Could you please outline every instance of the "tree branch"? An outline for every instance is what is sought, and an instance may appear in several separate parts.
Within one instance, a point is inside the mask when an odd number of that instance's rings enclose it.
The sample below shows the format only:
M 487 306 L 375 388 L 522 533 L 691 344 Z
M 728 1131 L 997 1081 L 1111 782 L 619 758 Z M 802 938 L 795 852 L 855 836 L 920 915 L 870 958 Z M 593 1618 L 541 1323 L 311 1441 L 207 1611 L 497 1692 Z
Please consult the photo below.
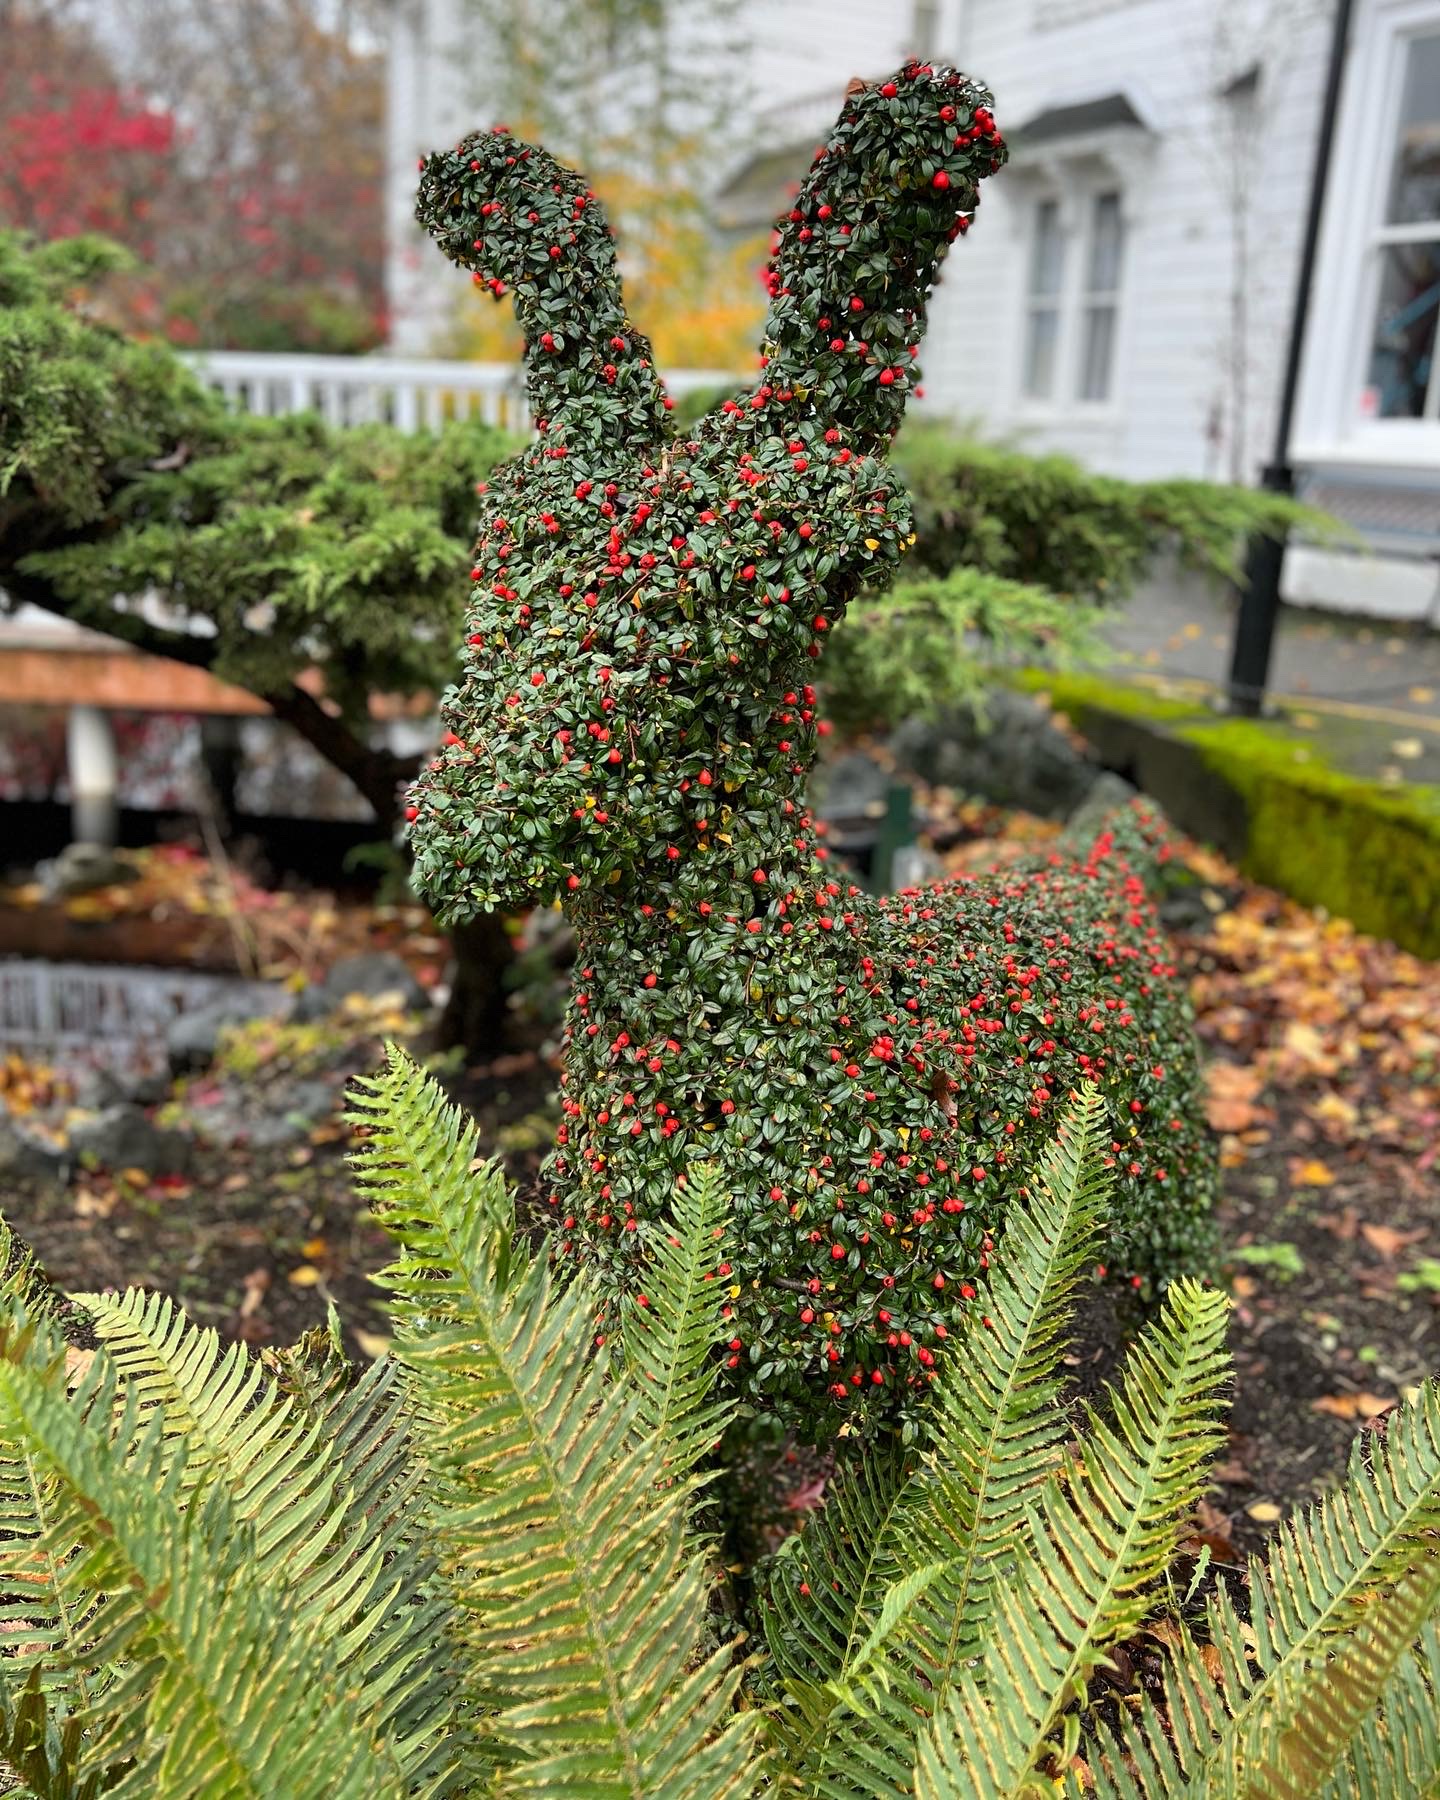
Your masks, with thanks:
M 398 786 L 418 768 L 419 756 L 402 756 L 370 744 L 298 683 L 286 682 L 269 691 L 253 690 L 277 718 L 293 728 L 323 759 L 348 778 L 373 809 L 382 831 L 392 832 L 398 822 Z M 219 655 L 219 640 L 171 630 L 135 615 L 116 615 L 126 629 L 106 633 L 144 653 L 206 670 L 212 669 Z M 0 583 L 13 599 L 32 604 L 60 618 L 73 619 L 72 610 L 42 578 L 23 574 L 11 567 L 0 568 Z

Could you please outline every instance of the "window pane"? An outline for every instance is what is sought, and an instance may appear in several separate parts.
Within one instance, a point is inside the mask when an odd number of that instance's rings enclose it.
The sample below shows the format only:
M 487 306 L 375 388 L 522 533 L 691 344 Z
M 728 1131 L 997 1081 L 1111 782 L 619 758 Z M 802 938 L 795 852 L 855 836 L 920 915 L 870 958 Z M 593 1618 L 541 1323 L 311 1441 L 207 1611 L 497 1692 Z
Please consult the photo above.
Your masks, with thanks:
M 1440 220 L 1440 33 L 1414 39 L 1408 46 L 1404 84 L 1386 217 L 1391 224 Z
M 1038 308 L 1030 312 L 1026 345 L 1024 383 L 1026 394 L 1033 398 L 1049 398 L 1053 392 L 1058 331 L 1058 312 L 1052 308 Z
M 1112 305 L 1088 306 L 1085 312 L 1079 397 L 1087 401 L 1104 401 L 1110 397 L 1116 322 L 1116 308 Z
M 934 56 L 939 49 L 939 0 L 915 0 L 912 10 L 910 38 L 910 49 L 919 56 Z
M 1372 416 L 1383 418 L 1422 417 L 1436 349 L 1437 313 L 1440 309 L 1440 241 L 1421 244 L 1393 245 L 1382 248 L 1381 285 L 1370 360 L 1365 410 Z
M 1034 297 L 1051 296 L 1059 293 L 1063 275 L 1064 241 L 1061 229 L 1059 203 L 1054 200 L 1040 201 L 1035 210 L 1029 290 Z
M 1094 294 L 1115 292 L 1120 284 L 1120 273 L 1123 248 L 1123 224 L 1119 194 L 1113 192 L 1096 195 L 1092 207 L 1087 290 Z

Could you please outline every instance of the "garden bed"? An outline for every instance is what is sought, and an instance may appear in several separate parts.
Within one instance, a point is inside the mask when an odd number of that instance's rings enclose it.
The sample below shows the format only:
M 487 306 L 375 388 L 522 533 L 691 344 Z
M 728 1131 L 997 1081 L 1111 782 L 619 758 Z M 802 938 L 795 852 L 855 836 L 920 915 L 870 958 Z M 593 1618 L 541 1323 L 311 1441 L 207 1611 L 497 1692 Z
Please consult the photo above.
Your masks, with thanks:
M 1440 969 L 1244 880 L 1217 857 L 1191 848 L 1181 947 L 1211 1064 L 1210 1107 L 1226 1170 L 1220 1227 L 1236 1304 L 1231 1335 L 1238 1369 L 1231 1448 L 1199 1524 L 1217 1557 L 1251 1547 L 1276 1519 L 1337 1477 L 1357 1432 L 1382 1427 L 1385 1410 L 1440 1361 Z M 389 1022 L 360 1012 L 305 1053 L 326 1065 L 319 1086 L 280 1027 L 255 1026 L 228 1070 L 181 1085 L 167 1119 L 197 1132 L 197 1154 L 184 1177 L 151 1178 L 144 1170 L 82 1172 L 68 1189 L 33 1177 L 12 1178 L 3 1206 L 63 1286 L 78 1288 L 139 1282 L 176 1293 L 198 1319 L 255 1344 L 283 1343 L 323 1319 L 333 1298 L 360 1354 L 378 1349 L 387 1329 L 368 1278 L 388 1251 L 350 1189 L 341 1108 L 345 1074 L 374 1066 Z M 536 1041 L 529 1048 L 447 1078 L 525 1192 L 554 1128 L 554 1069 Z M 307 1108 L 279 1145 L 207 1146 L 205 1123 L 232 1083 L 263 1090 L 257 1104 L 281 1115 L 301 1084 Z M 1113 1295 L 1098 1287 L 1087 1304 L 1070 1362 L 1079 1388 L 1093 1390 L 1114 1365 L 1118 1336 Z M 1026 817 L 985 814 L 996 837 L 961 843 L 945 856 L 950 868 L 975 868 L 1043 847 L 1056 828 Z M 10 1080 L 12 1099 L 27 1105 L 18 1075 Z

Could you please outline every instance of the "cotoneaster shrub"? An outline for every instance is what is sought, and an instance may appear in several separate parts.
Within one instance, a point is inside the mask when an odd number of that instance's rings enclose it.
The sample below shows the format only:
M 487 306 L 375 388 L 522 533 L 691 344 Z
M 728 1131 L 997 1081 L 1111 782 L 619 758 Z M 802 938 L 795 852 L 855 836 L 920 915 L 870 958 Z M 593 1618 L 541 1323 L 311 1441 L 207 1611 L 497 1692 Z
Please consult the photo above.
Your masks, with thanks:
M 910 503 L 886 456 L 914 378 L 930 285 L 1005 153 L 986 91 L 953 71 L 911 62 L 891 80 L 857 88 L 778 231 L 760 382 L 676 439 L 648 348 L 625 314 L 606 222 L 582 178 L 504 132 L 478 133 L 422 163 L 418 214 L 445 253 L 518 308 L 538 436 L 492 476 L 474 559 L 462 681 L 445 698 L 445 744 L 410 796 L 417 879 L 445 918 L 560 898 L 577 934 L 560 1133 L 545 1173 L 559 1251 L 595 1270 L 611 1303 L 643 1291 L 646 1233 L 697 1156 L 720 1161 L 732 1210 L 725 1297 L 732 1387 L 809 1438 L 898 1415 L 909 1433 L 1036 1148 L 1050 1128 L 1052 1096 L 1092 1078 L 1104 1094 L 1119 1192 L 1105 1261 L 1125 1279 L 1154 1288 L 1203 1259 L 1214 1159 L 1197 1119 L 1195 1063 L 1179 982 L 1144 891 L 1147 872 L 1166 852 L 1157 822 L 1140 811 L 1040 868 L 873 901 L 831 867 L 803 804 L 819 736 L 814 675 L 827 636 L 861 586 L 886 581 L 914 538 Z
M 1179 1280 L 1099 1407 L 1066 1408 L 1060 1365 L 1073 1298 L 1097 1251 L 1107 1184 L 1099 1097 L 1070 1101 L 1007 1239 L 1008 1263 L 966 1318 L 913 1455 L 854 1459 L 811 1519 L 762 1574 L 764 1606 L 738 1639 L 692 1472 L 735 1407 L 717 1398 L 726 1194 L 715 1164 L 693 1169 L 647 1237 L 650 1293 L 601 1355 L 576 1355 L 574 1326 L 598 1301 L 591 1271 L 555 1271 L 521 1233 L 495 1167 L 476 1169 L 477 1134 L 414 1067 L 393 1052 L 390 1067 L 357 1094 L 361 1190 L 396 1245 L 387 1271 L 395 1353 L 357 1370 L 340 1353 L 334 1324 L 263 1358 L 195 1326 L 164 1296 L 139 1290 L 58 1303 L 21 1245 L 0 1226 L 0 1762 L 39 1800 L 311 1800 L 588 1795 L 597 1800 L 726 1800 L 780 1794 L 819 1800 L 1028 1800 L 1057 1793 L 1100 1800 L 1386 1800 L 1439 1787 L 1440 1395 L 1430 1382 L 1354 1455 L 1345 1487 L 1282 1528 L 1268 1562 L 1252 1562 L 1242 1612 L 1223 1586 L 1193 1605 L 1167 1576 L 1176 1534 L 1206 1482 L 1227 1374 L 1224 1296 Z M 1162 1679 L 1111 1704 L 1083 1705 L 1111 1650 L 1146 1627 Z

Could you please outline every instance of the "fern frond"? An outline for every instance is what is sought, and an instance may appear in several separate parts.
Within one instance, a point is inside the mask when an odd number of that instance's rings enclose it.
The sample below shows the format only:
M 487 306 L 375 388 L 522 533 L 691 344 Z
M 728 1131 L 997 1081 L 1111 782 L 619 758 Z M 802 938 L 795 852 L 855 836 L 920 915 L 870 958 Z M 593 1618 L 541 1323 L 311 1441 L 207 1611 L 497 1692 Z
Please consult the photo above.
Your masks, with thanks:
M 1092 1090 L 1070 1103 L 1057 1135 L 1030 1178 L 1027 1207 L 1013 1209 L 1002 1245 L 1003 1268 L 957 1329 L 927 1422 L 932 1441 L 919 1468 L 901 1482 L 879 1463 L 845 1471 L 824 1511 L 778 1559 L 766 1596 L 767 1633 L 790 1700 L 777 1719 L 793 1765 L 816 1793 L 889 1795 L 909 1781 L 917 1714 L 932 1714 L 962 1666 L 977 1653 L 987 1618 L 989 1586 L 1013 1553 L 1029 1501 L 1056 1464 L 1069 1427 L 1060 1403 L 1059 1361 L 1076 1285 L 1096 1252 L 1108 1179 L 1103 1160 L 1104 1104 Z M 851 1717 L 859 1674 L 872 1663 L 874 1628 L 889 1607 L 884 1680 L 865 1682 L 866 1718 Z M 902 1586 L 919 1562 L 933 1568 L 933 1577 L 909 1591 Z
M 724 1286 L 713 1278 L 726 1208 L 719 1169 L 709 1163 L 696 1168 L 674 1194 L 670 1218 L 650 1228 L 644 1296 L 626 1298 L 620 1321 L 624 1365 L 638 1393 L 637 1428 L 663 1444 L 667 1474 L 671 1479 L 690 1474 L 722 1432 L 734 1409 L 730 1403 L 708 1401 L 717 1373 L 716 1353 L 723 1334 Z
M 448 1597 L 436 1579 L 436 1561 L 423 1542 L 422 1472 L 402 1428 L 404 1402 L 394 1365 L 368 1375 L 352 1395 L 336 1392 L 332 1408 L 308 1416 L 242 1345 L 222 1345 L 215 1330 L 197 1328 L 168 1297 L 132 1289 L 121 1295 L 86 1296 L 89 1316 L 142 1420 L 154 1419 L 162 1465 L 174 1457 L 180 1497 L 201 1486 L 223 1488 L 237 1524 L 252 1534 L 256 1576 L 285 1587 L 294 1605 L 296 1627 L 335 1649 L 363 1710 L 377 1709 L 387 1759 L 398 1782 L 436 1778 L 443 1764 L 449 1707 L 455 1691 Z
M 458 1705 L 462 1686 L 453 1595 L 431 1541 L 431 1480 L 416 1438 L 426 1425 L 417 1413 L 408 1373 L 392 1357 L 379 1357 L 360 1373 L 342 1356 L 336 1336 L 317 1330 L 277 1357 L 282 1391 L 293 1393 L 305 1416 L 319 1425 L 340 1476 L 337 1544 L 364 1544 L 383 1567 L 383 1598 L 371 1601 L 372 1631 L 356 1645 L 349 1668 L 369 1704 L 377 1706 L 387 1741 L 412 1781 L 432 1777 L 438 1793 L 467 1792 L 492 1771 L 477 1761 L 473 1737 Z
M 1281 1528 L 1266 1563 L 1251 1561 L 1248 1624 L 1243 1625 L 1227 1595 L 1218 1591 L 1208 1602 L 1205 1633 L 1220 1661 L 1218 1685 L 1187 1633 L 1168 1658 L 1163 1718 L 1147 1704 L 1121 1734 L 1121 1747 L 1140 1773 L 1135 1779 L 1118 1763 L 1096 1790 L 1103 1800 L 1159 1792 L 1205 1792 L 1208 1781 L 1219 1793 L 1241 1765 L 1256 1724 L 1284 1713 L 1284 1697 L 1335 1651 L 1337 1640 L 1366 1622 L 1376 1601 L 1409 1575 L 1440 1525 L 1440 1386 L 1426 1383 L 1415 1400 L 1388 1416 L 1386 1431 L 1356 1441 L 1345 1486 Z
M 1412 1654 L 1404 1659 L 1384 1689 L 1379 1710 L 1364 1721 L 1344 1763 L 1324 1789 L 1322 1800 L 1440 1800 L 1440 1623 L 1432 1618 L 1423 1628 Z
M 923 1541 L 923 1555 L 947 1558 L 949 1569 L 905 1622 L 904 1651 L 918 1662 L 938 1702 L 959 1668 L 977 1653 L 989 1619 L 989 1587 L 1023 1535 L 1026 1507 L 1056 1465 L 1070 1428 L 1061 1399 L 1060 1361 L 1078 1282 L 1097 1254 L 1110 1179 L 1104 1160 L 1108 1130 L 1102 1097 L 1092 1088 L 1072 1101 L 1032 1178 L 1027 1203 L 1012 1209 L 1000 1249 L 1004 1270 L 964 1320 L 937 1394 L 930 1451 L 920 1492 L 923 1510 L 906 1517 L 906 1532 Z
M 785 1763 L 807 1793 L 852 1797 L 892 1793 L 909 1781 L 917 1708 L 924 1700 L 905 1668 L 886 1655 L 887 1680 L 868 1680 L 861 1694 L 856 1675 L 875 1654 L 869 1647 L 887 1604 L 925 1552 L 902 1531 L 907 1510 L 916 1506 L 915 1473 L 908 1475 L 897 1457 L 873 1453 L 846 1466 L 828 1492 L 824 1509 L 783 1545 L 766 1573 L 761 1593 L 762 1632 L 784 1692 L 772 1715 L 772 1727 L 783 1748 Z M 892 1631 L 899 1615 L 892 1605 L 888 1621 Z
M 144 1426 L 136 1399 L 119 1400 L 114 1368 L 100 1355 L 73 1395 L 66 1392 L 64 1354 L 48 1331 L 8 1331 L 0 1348 L 0 1434 L 29 1446 L 54 1491 L 55 1515 L 46 1544 L 61 1551 L 60 1587 L 83 1605 L 105 1596 L 89 1621 L 92 1660 L 124 1671 L 86 1721 L 94 1733 L 81 1773 L 134 1763 L 113 1791 L 129 1800 L 162 1794 L 168 1800 L 214 1800 L 291 1792 L 295 1769 L 304 1768 L 314 1790 L 348 1800 L 375 1800 L 394 1789 L 376 1758 L 376 1735 L 315 1639 L 297 1628 L 288 1602 L 255 1574 L 250 1535 L 237 1527 L 226 1496 L 219 1488 L 180 1504 L 177 1460 L 164 1448 L 158 1418 Z
M 1224 1342 L 1227 1304 L 1223 1296 L 1186 1281 L 1171 1287 L 1161 1317 L 1133 1347 L 1112 1400 L 1113 1426 L 1089 1410 L 1080 1455 L 1063 1480 L 1052 1476 L 1033 1508 L 1014 1575 L 992 1586 L 992 1620 L 977 1671 L 965 1671 L 917 1743 L 916 1800 L 1016 1800 L 1049 1784 L 1039 1766 L 1055 1756 L 1068 1761 L 1078 1737 L 1078 1719 L 1065 1709 L 1084 1700 L 1086 1685 L 1108 1646 L 1134 1629 L 1149 1608 L 1151 1588 L 1168 1564 L 1179 1520 L 1199 1496 L 1205 1470 L 1221 1438 L 1216 1419 L 1218 1392 L 1230 1368 Z
M 1323 1665 L 1294 1673 L 1278 1686 L 1265 1710 L 1251 1716 L 1243 1749 L 1236 1760 L 1238 1800 L 1313 1800 L 1367 1717 L 1371 1716 L 1386 1684 L 1440 1600 L 1440 1560 L 1429 1559 L 1403 1577 L 1394 1590 L 1367 1608 L 1360 1623 Z
M 661 1487 L 663 1446 L 634 1434 L 639 1400 L 588 1354 L 598 1300 L 583 1282 L 556 1293 L 544 1260 L 530 1260 L 514 1237 L 503 1183 L 493 1167 L 474 1173 L 475 1134 L 415 1065 L 393 1048 L 382 1076 L 359 1085 L 357 1119 L 370 1130 L 357 1159 L 361 1184 L 401 1253 L 380 1278 L 394 1296 L 397 1352 L 409 1366 L 436 1428 L 426 1452 L 454 1490 L 437 1530 L 471 1623 L 468 1634 L 476 1696 L 496 1710 L 486 1726 L 521 1759 L 503 1771 L 505 1792 L 722 1800 L 756 1791 L 762 1772 L 753 1752 L 756 1720 L 732 1711 L 738 1676 L 726 1652 L 702 1659 L 697 1644 L 707 1582 L 703 1562 L 686 1537 L 687 1486 Z
M 9 1670 L 0 1685 L 0 1771 L 12 1771 L 32 1800 L 98 1800 L 98 1796 L 111 1790 L 120 1778 L 119 1772 L 100 1770 L 81 1775 L 78 1768 L 83 1742 L 83 1727 L 78 1717 L 56 1709 L 42 1682 L 41 1669 L 34 1667 L 22 1685 L 15 1687 Z

